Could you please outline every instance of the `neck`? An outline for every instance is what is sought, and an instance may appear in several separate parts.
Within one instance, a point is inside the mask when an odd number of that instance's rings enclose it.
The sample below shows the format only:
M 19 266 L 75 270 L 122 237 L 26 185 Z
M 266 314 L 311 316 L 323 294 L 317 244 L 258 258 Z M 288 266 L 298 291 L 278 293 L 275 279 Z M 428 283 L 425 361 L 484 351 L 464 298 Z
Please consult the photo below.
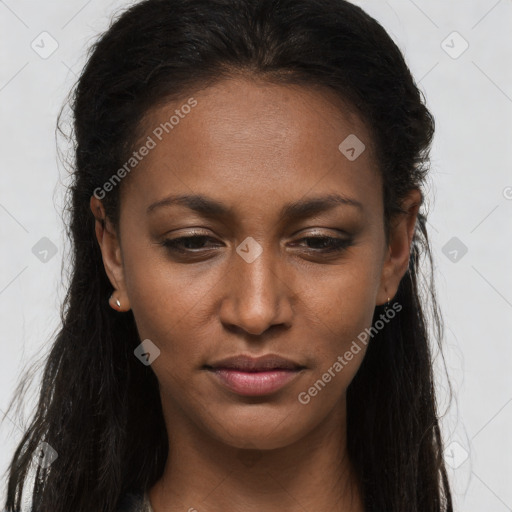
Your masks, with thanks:
M 163 475 L 148 493 L 154 512 L 194 511 L 203 512 L 228 512 L 240 510 L 247 512 L 295 512 L 299 510 L 322 510 L 336 512 L 364 512 L 361 489 L 346 450 L 346 404 L 343 400 L 344 404 L 302 438 L 286 446 L 270 450 L 252 450 L 235 448 L 208 436 L 193 423 L 181 420 L 177 422 L 174 414 L 166 415 L 170 450 Z

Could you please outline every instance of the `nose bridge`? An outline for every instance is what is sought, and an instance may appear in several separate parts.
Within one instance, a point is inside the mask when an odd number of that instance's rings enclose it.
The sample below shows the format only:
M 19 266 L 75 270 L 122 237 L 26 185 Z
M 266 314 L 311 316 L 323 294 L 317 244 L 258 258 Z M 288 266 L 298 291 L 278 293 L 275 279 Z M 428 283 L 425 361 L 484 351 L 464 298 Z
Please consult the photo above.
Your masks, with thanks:
M 249 237 L 238 246 L 228 273 L 226 294 L 224 298 L 223 321 L 229 323 L 234 324 L 253 334 L 259 334 L 275 323 L 287 322 L 291 310 L 287 298 L 287 287 L 283 280 L 283 276 L 279 274 L 279 269 L 282 270 L 279 255 L 267 245 L 262 245 L 253 238 Z

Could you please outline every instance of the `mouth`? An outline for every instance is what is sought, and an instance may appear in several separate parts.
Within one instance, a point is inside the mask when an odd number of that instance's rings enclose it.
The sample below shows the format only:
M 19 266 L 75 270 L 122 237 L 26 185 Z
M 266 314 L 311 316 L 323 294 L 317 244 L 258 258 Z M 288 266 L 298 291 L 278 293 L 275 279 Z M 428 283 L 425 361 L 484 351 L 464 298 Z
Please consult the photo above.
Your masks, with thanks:
M 236 356 L 203 366 L 208 371 L 225 387 L 239 395 L 248 396 L 261 396 L 275 393 L 301 374 L 306 367 L 287 359 L 272 354 L 258 358 L 253 358 L 249 356 Z

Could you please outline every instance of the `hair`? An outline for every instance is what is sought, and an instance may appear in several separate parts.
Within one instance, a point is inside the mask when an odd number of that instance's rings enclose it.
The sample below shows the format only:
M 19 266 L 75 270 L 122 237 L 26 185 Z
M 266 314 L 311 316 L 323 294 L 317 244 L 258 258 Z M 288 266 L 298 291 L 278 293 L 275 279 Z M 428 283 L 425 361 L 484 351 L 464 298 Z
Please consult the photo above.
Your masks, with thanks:
M 70 280 L 60 313 L 62 323 L 46 359 L 38 404 L 8 467 L 6 509 L 19 510 L 36 449 L 43 440 L 56 450 L 59 458 L 47 468 L 37 467 L 31 495 L 33 512 L 113 512 L 126 492 L 149 489 L 162 475 L 169 448 L 156 375 L 132 355 L 140 341 L 132 312 L 116 313 L 107 302 L 113 289 L 104 268 L 89 202 L 95 188 L 101 187 L 132 154 L 149 110 L 189 95 L 222 80 L 237 77 L 258 78 L 272 83 L 318 87 L 332 91 L 357 112 L 371 132 L 382 179 L 386 237 L 393 216 L 402 212 L 401 201 L 410 190 L 423 188 L 429 169 L 429 154 L 435 123 L 399 49 L 381 25 L 360 8 L 344 0 L 144 0 L 123 11 L 90 48 L 86 64 L 72 92 L 70 103 L 72 111 L 73 172 L 65 209 L 69 217 L 66 227 L 71 246 Z M 432 259 L 423 207 L 419 211 L 408 266 L 394 300 L 403 306 L 399 314 L 372 338 L 361 366 L 347 390 L 347 450 L 361 483 L 366 511 L 452 512 L 452 500 L 444 460 L 434 382 L 434 341 L 441 351 L 443 324 L 434 289 Z M 116 187 L 103 198 L 106 214 L 118 229 L 121 187 Z M 430 273 L 422 273 L 422 262 L 429 264 Z M 383 311 L 376 305 L 373 322 Z

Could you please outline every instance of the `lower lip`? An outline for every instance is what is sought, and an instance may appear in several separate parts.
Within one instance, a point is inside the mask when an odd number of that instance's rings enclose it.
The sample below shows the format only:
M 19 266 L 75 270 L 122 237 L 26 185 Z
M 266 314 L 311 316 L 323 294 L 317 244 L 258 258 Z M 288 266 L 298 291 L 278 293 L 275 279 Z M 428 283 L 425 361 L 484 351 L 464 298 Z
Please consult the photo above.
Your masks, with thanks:
M 260 396 L 274 393 L 283 387 L 296 377 L 300 372 L 300 370 L 276 370 L 257 372 L 246 372 L 237 370 L 223 369 L 215 369 L 210 372 L 217 377 L 226 387 L 238 394 L 246 396 Z

